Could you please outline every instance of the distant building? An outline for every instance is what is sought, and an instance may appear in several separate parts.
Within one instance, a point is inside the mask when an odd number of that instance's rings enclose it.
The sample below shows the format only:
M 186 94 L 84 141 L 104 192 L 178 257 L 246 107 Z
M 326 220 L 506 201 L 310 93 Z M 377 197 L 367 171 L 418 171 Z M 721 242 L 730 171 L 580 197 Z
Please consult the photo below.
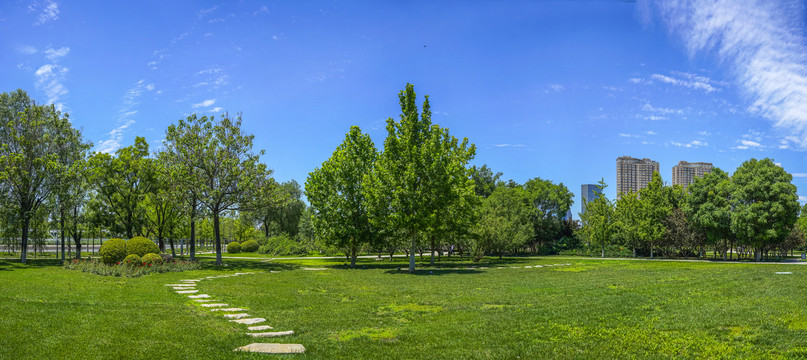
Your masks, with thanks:
M 597 198 L 601 194 L 601 190 L 594 184 L 582 184 L 581 187 L 581 213 L 585 213 L 585 203 L 592 201 Z
M 701 177 L 708 173 L 711 173 L 713 167 L 713 163 L 696 162 L 698 163 L 689 163 L 685 161 L 679 161 L 678 165 L 674 166 L 672 169 L 672 185 L 681 185 L 685 188 L 694 181 L 695 177 Z
M 617 199 L 620 199 L 622 193 L 637 192 L 646 187 L 651 180 L 654 172 L 659 172 L 659 163 L 651 160 L 647 158 L 639 159 L 627 156 L 623 156 L 616 159 L 617 189 Z

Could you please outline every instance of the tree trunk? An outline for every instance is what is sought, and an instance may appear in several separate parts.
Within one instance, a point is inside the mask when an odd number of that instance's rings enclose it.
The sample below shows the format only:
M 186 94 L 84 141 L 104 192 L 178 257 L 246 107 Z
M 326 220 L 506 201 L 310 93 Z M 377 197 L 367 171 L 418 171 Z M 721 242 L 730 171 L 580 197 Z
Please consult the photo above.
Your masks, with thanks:
M 650 244 L 650 259 L 653 259 L 654 255 L 654 249 L 652 241 Z
M 435 247 L 434 234 L 433 236 L 432 234 L 430 243 L 431 247 L 431 255 L 430 266 L 434 266 L 435 262 Z
M 604 249 L 605 247 L 603 243 L 601 250 L 601 258 L 604 258 Z
M 636 249 L 634 245 L 632 248 L 633 256 L 633 258 L 636 258 Z
M 761 260 L 761 252 L 759 248 L 755 248 L 754 251 L 754 258 L 756 262 L 762 261 Z
M 21 250 L 21 263 L 25 264 L 27 259 L 28 232 L 30 223 L 30 218 L 24 215 L 23 216 L 22 227 Z
M 61 247 L 62 249 L 61 260 L 63 264 L 65 260 L 65 238 L 64 217 L 64 211 L 61 211 L 60 221 L 61 243 L 62 241 Z
M 169 242 L 172 255 L 172 257 L 176 257 L 175 251 L 174 240 L 173 238 L 169 238 Z
M 355 245 L 354 245 L 350 247 L 350 256 L 351 266 L 350 264 L 351 269 L 355 269 L 355 267 L 357 256 L 357 249 Z
M 190 254 L 190 261 L 195 261 L 195 212 L 196 210 L 195 205 L 192 210 L 192 213 L 190 225 L 191 232 L 190 237 L 190 242 L 189 246 L 190 246 L 189 250 Z
M 409 259 L 409 272 L 414 272 L 415 270 L 415 263 L 416 241 L 416 232 L 412 230 L 411 236 L 412 238 L 410 246 Z
M 221 240 L 220 236 L 219 219 L 219 215 L 218 211 L 213 211 L 214 229 L 215 244 L 216 254 L 216 265 L 221 267 L 222 263 Z

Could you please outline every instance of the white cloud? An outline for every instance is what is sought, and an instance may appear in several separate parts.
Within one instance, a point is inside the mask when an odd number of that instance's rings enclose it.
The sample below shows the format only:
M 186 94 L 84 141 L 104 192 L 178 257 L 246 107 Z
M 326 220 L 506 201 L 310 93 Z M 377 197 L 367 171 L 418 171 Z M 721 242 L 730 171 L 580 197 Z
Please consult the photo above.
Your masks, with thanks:
M 743 146 L 752 147 L 761 147 L 761 144 L 757 142 L 748 140 L 740 140 L 740 141 Z
M 96 151 L 103 153 L 112 153 L 120 148 L 120 144 L 123 138 L 123 131 L 135 123 L 135 120 L 130 119 L 119 126 L 115 128 L 108 133 L 109 139 L 101 141 L 96 145 Z
M 720 90 L 712 85 L 713 81 L 706 77 L 687 73 L 676 73 L 685 79 L 676 78 L 669 76 L 658 74 L 652 74 L 650 78 L 672 85 L 685 87 L 698 90 L 702 90 L 708 93 Z
M 38 52 L 37 48 L 29 45 L 23 45 L 17 47 L 17 51 L 22 54 L 26 55 L 30 55 L 34 54 Z
M 253 13 L 253 15 L 256 15 L 264 13 L 265 14 L 270 14 L 270 12 L 268 8 L 264 5 Z
M 213 74 L 217 74 L 222 72 L 223 70 L 222 68 L 218 67 L 216 68 L 211 68 L 203 70 L 200 71 L 196 73 L 196 75 Z
M 807 178 L 807 173 L 794 173 L 791 175 L 795 178 Z
M 214 13 L 218 6 L 213 6 L 213 7 L 205 9 L 200 10 L 197 15 L 200 19 L 208 15 Z
M 705 131 L 702 131 L 698 132 L 698 135 L 703 136 L 707 136 L 711 135 L 711 133 L 707 131 L 703 130 Z
M 564 90 L 566 88 L 562 85 L 558 84 L 550 84 L 548 87 L 552 90 L 556 92 L 559 92 Z
M 47 97 L 47 102 L 56 105 L 57 109 L 62 110 L 64 106 L 60 101 L 62 97 L 68 94 L 68 90 L 63 84 L 69 69 L 57 64 L 46 64 L 37 69 L 34 74 L 36 79 L 36 85 L 37 89 L 44 91 Z
M 618 136 L 623 137 L 633 138 L 637 138 L 640 136 L 638 135 L 622 133 L 619 133 Z
M 647 131 L 646 134 L 649 135 L 656 135 L 656 134 L 655 132 L 651 130 L 652 131 Z
M 70 51 L 70 47 L 62 47 L 58 49 L 49 48 L 45 50 L 46 58 L 51 61 L 56 61 L 58 58 L 66 56 Z
M 521 144 L 510 144 L 504 143 L 506 144 L 493 144 L 494 147 L 525 147 L 525 145 Z
M 631 78 L 627 80 L 630 82 L 636 84 L 638 84 L 642 82 L 642 79 L 638 78 Z
M 649 112 L 657 113 L 662 114 L 683 114 L 683 110 L 679 109 L 675 109 L 660 107 L 655 107 L 648 103 L 647 103 L 643 106 L 642 110 Z
M 642 15 L 648 21 L 652 15 L 649 9 L 655 8 L 673 33 L 681 36 L 691 56 L 703 51 L 713 51 L 719 60 L 732 66 L 733 73 L 737 74 L 736 81 L 753 101 L 748 109 L 771 120 L 775 125 L 797 136 L 801 146 L 807 147 L 807 40 L 805 35 L 804 2 L 713 0 L 686 0 L 682 1 L 658 1 L 643 4 L 639 9 L 647 9 Z
M 208 112 L 217 113 L 222 111 L 224 109 L 221 107 L 215 107 L 209 110 L 208 111 Z
M 213 99 L 207 99 L 209 100 L 205 100 L 199 103 L 192 104 L 192 108 L 207 107 L 212 106 L 215 102 L 217 100 Z
M 697 140 L 695 140 L 688 143 L 683 143 L 671 141 L 670 144 L 678 147 L 693 148 L 704 147 L 708 146 L 708 143 Z
M 648 116 L 643 117 L 647 120 L 651 120 L 655 121 L 659 120 L 663 120 L 667 119 L 666 117 L 662 116 L 651 115 L 649 116 Z
M 155 88 L 153 84 L 147 83 L 145 79 L 141 79 L 130 89 L 126 91 L 123 97 L 122 104 L 118 112 L 117 121 L 119 125 L 114 128 L 107 134 L 108 138 L 97 143 L 95 147 L 95 151 L 106 153 L 112 153 L 119 149 L 123 140 L 124 131 L 136 123 L 133 117 L 139 112 L 135 108 L 139 103 L 138 98 L 146 91 L 151 91 Z
M 799 195 L 799 201 L 802 202 L 807 202 L 807 196 Z
M 47 1 L 47 5 L 42 9 L 42 11 L 37 18 L 37 21 L 33 24 L 37 25 L 41 25 L 46 23 L 50 21 L 56 21 L 59 17 L 59 12 L 58 3 L 51 1 Z

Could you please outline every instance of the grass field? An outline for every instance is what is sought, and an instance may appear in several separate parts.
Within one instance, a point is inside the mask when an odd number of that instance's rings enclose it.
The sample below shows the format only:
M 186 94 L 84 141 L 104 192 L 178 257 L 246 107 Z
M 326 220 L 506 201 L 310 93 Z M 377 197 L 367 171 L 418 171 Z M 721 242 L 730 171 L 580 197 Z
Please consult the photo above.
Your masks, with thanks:
M 0 358 L 29 359 L 58 358 L 206 358 L 273 358 L 268 355 L 233 353 L 232 349 L 253 342 L 303 343 L 307 354 L 284 356 L 290 358 L 333 359 L 398 359 L 717 358 L 758 359 L 807 357 L 807 270 L 803 265 L 769 264 L 741 264 L 548 258 L 535 259 L 514 258 L 473 264 L 452 259 L 413 275 L 396 269 L 407 267 L 402 258 L 393 262 L 362 259 L 357 270 L 345 269 L 343 260 L 279 260 L 271 261 L 228 259 L 223 270 L 208 265 L 194 272 L 154 274 L 132 279 L 103 277 L 63 269 L 53 260 L 36 261 L 30 266 L 0 261 L 0 313 L 3 319 Z M 247 308 L 252 315 L 266 318 L 277 330 L 295 330 L 296 335 L 267 341 L 244 336 L 245 326 L 228 322 L 163 285 L 179 280 L 239 271 L 254 271 L 258 274 L 201 281 L 197 288 L 231 305 Z M 775 275 L 780 271 L 789 271 L 793 275 Z M 329 269 L 309 271 L 301 267 Z

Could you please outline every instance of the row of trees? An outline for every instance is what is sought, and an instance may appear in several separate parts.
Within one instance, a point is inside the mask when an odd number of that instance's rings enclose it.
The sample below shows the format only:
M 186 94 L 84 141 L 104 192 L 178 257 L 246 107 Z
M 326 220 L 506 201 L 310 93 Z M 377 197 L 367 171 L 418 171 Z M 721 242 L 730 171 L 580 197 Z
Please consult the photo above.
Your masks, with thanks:
M 651 259 L 658 249 L 666 256 L 702 256 L 705 248 L 710 247 L 725 259 L 733 259 L 733 253 L 752 254 L 757 262 L 765 254 L 775 253 L 781 256 L 804 245 L 807 228 L 807 204 L 801 211 L 791 175 L 768 158 L 761 160 L 751 159 L 743 163 L 731 176 L 718 168 L 696 180 L 686 188 L 679 186 L 665 186 L 656 172 L 648 186 L 637 193 L 622 194 L 615 203 L 603 195 L 583 205 L 581 233 L 590 244 L 601 247 L 603 257 L 607 245 L 617 244 L 630 247 L 635 257 L 637 250 L 649 252 Z M 598 188 L 603 189 L 607 186 L 602 180 Z
M 431 249 L 433 264 L 436 253 L 469 250 L 478 257 L 486 251 L 501 252 L 531 246 L 536 247 L 551 239 L 555 239 L 566 227 L 563 219 L 572 204 L 572 194 L 565 186 L 536 178 L 521 186 L 512 181 L 505 183 L 486 166 L 480 168 L 467 166 L 475 154 L 475 146 L 465 138 L 461 141 L 450 134 L 448 129 L 432 123 L 428 95 L 419 112 L 413 85 L 407 84 L 407 88 L 399 93 L 399 101 L 402 112 L 398 121 L 387 119 L 387 134 L 383 151 L 378 151 L 369 135 L 362 133 L 359 127 L 353 126 L 330 158 L 311 173 L 305 184 L 305 193 L 313 208 L 315 230 L 318 236 L 331 245 L 345 249 L 354 267 L 357 253 L 364 247 L 387 251 L 391 254 L 398 250 L 404 250 L 409 255 L 409 271 L 415 271 L 415 254 L 422 248 Z
M 233 213 L 244 225 L 234 227 L 240 233 L 254 230 L 254 222 L 259 219 L 267 230 L 273 223 L 293 227 L 298 224 L 275 219 L 293 203 L 297 212 L 302 212 L 299 186 L 294 183 L 277 187 L 270 169 L 258 159 L 264 151 L 253 152 L 253 136 L 241 131 L 241 116 L 232 118 L 226 113 L 219 118 L 191 115 L 168 127 L 162 151 L 151 153 L 145 138 L 137 137 L 133 145 L 118 149 L 114 154 L 90 153 L 91 144 L 83 139 L 81 132 L 72 126 L 67 116 L 50 105 L 37 105 L 22 89 L 11 93 L 0 94 L 0 190 L 3 194 L 0 207 L 5 218 L 4 237 L 17 228 L 21 244 L 21 262 L 26 262 L 30 229 L 41 229 L 31 221 L 58 223 L 64 249 L 66 235 L 75 242 L 77 256 L 81 257 L 81 238 L 104 227 L 109 233 L 122 237 L 147 236 L 157 239 L 161 250 L 165 251 L 165 240 L 169 239 L 173 251 L 173 239 L 189 237 L 190 259 L 195 257 L 196 222 L 202 219 L 210 219 L 217 256 L 217 264 L 221 264 L 221 216 Z

